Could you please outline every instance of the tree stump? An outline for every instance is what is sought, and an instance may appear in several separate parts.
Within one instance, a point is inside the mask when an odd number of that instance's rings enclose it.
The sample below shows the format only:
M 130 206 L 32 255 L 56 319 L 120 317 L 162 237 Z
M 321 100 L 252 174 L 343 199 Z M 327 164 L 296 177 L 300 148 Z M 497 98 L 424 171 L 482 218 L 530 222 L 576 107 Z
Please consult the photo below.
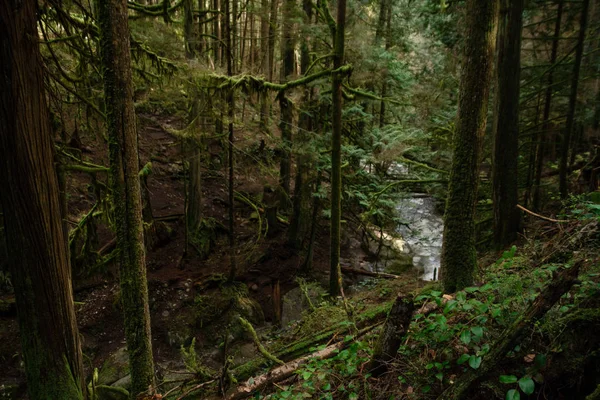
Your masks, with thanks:
M 373 355 L 368 367 L 373 376 L 379 376 L 387 371 L 388 364 L 396 355 L 404 336 L 408 330 L 409 325 L 411 321 L 414 308 L 414 305 L 412 297 L 405 298 L 399 293 L 390 311 L 374 349 Z

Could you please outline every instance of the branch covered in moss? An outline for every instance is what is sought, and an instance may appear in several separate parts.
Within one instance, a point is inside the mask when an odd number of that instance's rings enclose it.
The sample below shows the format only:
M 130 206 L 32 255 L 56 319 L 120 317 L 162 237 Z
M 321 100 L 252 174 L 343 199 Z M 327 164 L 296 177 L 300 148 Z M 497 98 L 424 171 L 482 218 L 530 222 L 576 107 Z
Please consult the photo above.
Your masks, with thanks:
M 248 93 L 253 93 L 271 91 L 281 92 L 308 84 L 318 79 L 336 74 L 347 75 L 352 71 L 352 65 L 345 65 L 335 70 L 325 70 L 282 84 L 270 82 L 263 78 L 250 75 L 244 75 L 231 77 L 223 75 L 219 75 L 213 74 L 204 76 L 202 79 L 208 81 L 210 85 L 220 90 L 231 89 L 235 89 L 239 88 Z
M 239 317 L 239 321 L 244 329 L 251 335 L 252 339 L 256 346 L 258 350 L 264 357 L 273 362 L 277 364 L 283 365 L 285 363 L 267 351 L 264 347 L 260 342 L 256 332 L 252 326 L 247 320 L 242 317 Z

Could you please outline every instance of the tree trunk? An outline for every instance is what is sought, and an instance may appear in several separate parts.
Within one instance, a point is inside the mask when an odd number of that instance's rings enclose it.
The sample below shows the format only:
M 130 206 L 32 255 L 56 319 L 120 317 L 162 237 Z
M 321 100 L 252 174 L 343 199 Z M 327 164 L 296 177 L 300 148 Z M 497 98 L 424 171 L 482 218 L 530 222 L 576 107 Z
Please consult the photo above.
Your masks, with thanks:
M 310 114 L 307 110 L 310 106 L 312 91 L 309 87 L 304 87 L 302 96 L 298 122 L 298 130 L 296 142 L 298 144 L 299 150 L 297 157 L 297 166 L 294 186 L 293 207 L 289 230 L 288 241 L 291 247 L 296 250 L 300 249 L 305 236 L 308 223 L 308 216 L 310 205 L 310 187 L 308 183 L 308 179 L 310 170 L 310 156 L 306 148 L 310 139 L 309 134 L 312 130 L 312 119 Z M 310 38 L 305 37 L 300 46 L 300 71 L 301 75 L 306 75 L 310 63 L 310 57 L 309 48 Z M 304 13 L 304 27 L 310 27 L 312 17 L 312 5 L 310 0 L 303 0 L 302 5 Z
M 236 255 L 235 248 L 234 201 L 234 155 L 233 151 L 234 135 L 234 125 L 233 123 L 235 112 L 234 94 L 233 89 L 228 89 L 226 94 L 228 123 L 228 170 L 229 174 L 228 185 L 228 199 L 229 207 L 228 211 L 229 245 L 230 270 L 229 275 L 229 282 L 233 282 L 237 273 Z M 232 51 L 230 8 L 230 0 L 223 0 L 225 3 L 225 38 L 227 65 L 227 76 L 233 76 Z
M 554 70 L 550 70 L 548 74 L 543 115 L 542 131 L 539 137 L 539 142 L 537 146 L 536 157 L 536 162 L 533 197 L 532 202 L 533 211 L 539 211 L 540 207 L 540 186 L 543 169 L 543 162 L 545 154 L 545 143 L 550 127 L 549 123 L 551 107 L 554 79 Z M 563 2 L 559 1 L 557 8 L 557 13 L 554 33 L 554 37 L 551 50 L 550 65 L 554 65 L 557 60 L 558 48 L 563 10 Z
M 561 154 L 559 168 L 560 172 L 559 179 L 559 187 L 561 198 L 566 198 L 568 194 L 568 163 L 570 144 L 575 124 L 575 116 L 578 90 L 580 70 L 583 54 L 587 22 L 589 4 L 589 0 L 583 0 L 580 22 L 580 27 L 572 76 L 571 89 L 569 100 L 569 104 L 565 131 L 561 145 Z
M 280 168 L 280 185 L 283 190 L 281 202 L 282 209 L 289 209 L 288 205 L 290 196 L 291 170 L 292 123 L 293 124 L 292 102 L 287 98 L 285 90 L 278 94 L 281 113 L 280 127 L 282 138 Z M 283 7 L 282 26 L 282 39 L 281 54 L 283 62 L 280 81 L 283 83 L 287 82 L 294 73 L 294 46 L 293 25 L 292 18 L 295 6 L 295 0 L 285 0 Z
M 99 3 L 99 21 L 101 29 L 101 43 L 104 78 L 105 102 L 107 106 L 107 122 L 111 179 L 119 253 L 120 296 L 125 320 L 125 330 L 131 373 L 131 392 L 133 397 L 154 387 L 154 378 L 151 335 L 143 233 L 142 210 L 139 175 L 138 142 L 133 100 L 127 2 L 123 0 L 108 0 Z
M 405 299 L 399 293 L 388 315 L 382 331 L 379 336 L 374 348 L 372 357 L 367 369 L 374 376 L 380 376 L 387 371 L 388 363 L 394 359 L 411 322 L 414 308 L 414 304 L 412 299 Z
M 334 73 L 332 77 L 332 85 L 333 111 L 332 120 L 332 140 L 331 145 L 332 151 L 331 160 L 331 236 L 330 259 L 330 281 L 329 294 L 332 298 L 342 294 L 342 277 L 340 267 L 341 208 L 342 183 L 341 164 L 341 144 L 342 118 L 342 89 L 341 91 L 342 75 Z M 334 51 L 333 62 L 334 70 L 339 68 L 343 65 L 344 57 L 345 24 L 346 12 L 346 0 L 338 0 L 337 19 L 334 41 Z
M 80 342 L 74 308 L 68 251 L 62 223 L 57 176 L 54 168 L 52 134 L 46 98 L 36 22 L 36 2 L 32 0 L 5 0 L 0 3 L 0 70 L 0 185 L 0 200 L 3 210 L 10 270 L 15 293 L 29 399 L 86 399 Z
M 474 217 L 478 186 L 480 149 L 486 126 L 487 108 L 494 54 L 495 30 L 498 4 L 497 0 L 481 2 L 477 0 L 468 0 L 466 4 L 466 37 L 460 84 L 459 105 L 454 143 L 454 153 L 448 190 L 441 260 L 441 276 L 445 291 L 450 293 L 471 285 L 477 261 L 474 234 Z
M 193 59 L 195 56 L 195 49 L 196 51 L 195 41 L 193 37 L 193 0 L 184 0 L 183 6 L 184 8 L 184 36 L 185 54 L 187 59 Z
M 496 245 L 501 248 L 516 240 L 520 222 L 520 213 L 516 206 L 518 202 L 518 155 L 520 76 L 520 62 L 522 19 L 524 0 L 501 0 L 501 6 L 498 35 L 498 57 L 496 73 L 495 115 L 493 128 L 494 144 L 492 179 L 494 215 L 494 238 Z

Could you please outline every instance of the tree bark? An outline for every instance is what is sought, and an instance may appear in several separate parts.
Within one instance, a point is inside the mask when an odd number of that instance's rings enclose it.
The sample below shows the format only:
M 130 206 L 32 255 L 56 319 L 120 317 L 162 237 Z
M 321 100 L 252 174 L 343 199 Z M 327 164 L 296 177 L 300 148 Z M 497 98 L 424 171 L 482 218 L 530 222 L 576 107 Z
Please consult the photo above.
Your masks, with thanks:
M 367 369 L 375 376 L 380 376 L 388 370 L 388 363 L 394 359 L 411 322 L 414 308 L 414 304 L 412 299 L 405 299 L 399 293 L 388 315 L 386 321 L 375 345 L 372 357 Z
M 229 282 L 233 282 L 237 273 L 237 269 L 235 249 L 234 195 L 234 155 L 233 151 L 234 141 L 234 126 L 233 122 L 235 113 L 234 93 L 231 87 L 226 94 L 228 122 L 228 197 L 229 207 L 228 211 L 229 245 L 229 257 L 230 261 Z M 230 10 L 230 0 L 223 0 L 225 3 L 225 39 L 227 64 L 227 76 L 233 76 L 232 44 L 231 35 L 232 37 Z
M 571 89 L 569 100 L 569 104 L 565 131 L 561 145 L 561 154 L 559 168 L 560 172 L 559 177 L 559 190 L 562 199 L 566 198 L 568 194 L 568 163 L 570 144 L 575 124 L 575 117 L 580 71 L 583 54 L 585 37 L 586 33 L 589 4 L 589 0 L 583 0 L 580 22 L 580 27 L 572 76 Z
M 543 169 L 543 162 L 545 154 L 545 141 L 550 127 L 549 123 L 552 99 L 554 79 L 554 71 L 553 69 L 548 72 L 547 85 L 545 97 L 543 116 L 542 131 L 539 137 L 539 142 L 537 146 L 536 157 L 536 162 L 533 197 L 532 202 L 533 211 L 539 211 L 540 207 L 540 186 Z M 557 13 L 554 33 L 554 37 L 551 51 L 550 64 L 553 65 L 557 62 L 558 47 L 561 28 L 563 9 L 563 2 L 560 0 L 557 6 Z
M 68 251 L 62 223 L 58 181 L 54 166 L 52 132 L 46 99 L 42 62 L 39 50 L 36 16 L 36 2 L 32 0 L 21 1 L 8 0 L 0 2 L 0 114 L 0 189 L 0 200 L 3 210 L 10 270 L 15 293 L 29 399 L 86 399 L 80 342 L 74 308 Z
M 467 14 L 465 24 L 467 30 L 460 83 L 459 105 L 454 143 L 454 153 L 448 190 L 441 260 L 441 276 L 445 291 L 450 293 L 471 285 L 477 261 L 474 234 L 474 217 L 478 186 L 480 153 L 480 149 L 486 126 L 487 108 L 493 61 L 498 1 L 494 0 L 482 2 L 478 0 L 468 0 L 466 4 Z
M 109 153 L 111 178 L 119 254 L 120 295 L 125 319 L 125 332 L 129 356 L 131 375 L 131 392 L 133 399 L 137 394 L 154 389 L 154 377 L 148 293 L 146 273 L 142 208 L 139 174 L 138 142 L 133 101 L 133 97 L 127 4 L 126 0 L 106 0 L 99 3 L 99 20 L 101 31 L 100 39 L 104 78 L 105 103 L 107 107 L 107 126 L 109 142 Z
M 342 78 L 341 74 L 332 74 L 332 94 L 333 102 L 332 109 L 332 140 L 331 145 L 332 151 L 331 160 L 331 235 L 330 258 L 330 280 L 329 295 L 335 297 L 342 294 L 342 278 L 340 265 L 341 206 L 342 185 L 341 162 L 341 144 L 342 118 L 342 107 L 343 107 L 341 86 Z M 338 0 L 337 19 L 334 38 L 334 52 L 333 61 L 334 71 L 343 65 L 344 57 L 346 6 L 346 0 Z
M 498 36 L 498 58 L 496 70 L 496 82 L 494 132 L 494 146 L 492 176 L 492 184 L 494 215 L 494 238 L 496 245 L 501 248 L 516 240 L 520 222 L 520 213 L 516 206 L 518 202 L 518 155 L 520 76 L 520 58 L 524 0 L 502 0 L 501 5 Z

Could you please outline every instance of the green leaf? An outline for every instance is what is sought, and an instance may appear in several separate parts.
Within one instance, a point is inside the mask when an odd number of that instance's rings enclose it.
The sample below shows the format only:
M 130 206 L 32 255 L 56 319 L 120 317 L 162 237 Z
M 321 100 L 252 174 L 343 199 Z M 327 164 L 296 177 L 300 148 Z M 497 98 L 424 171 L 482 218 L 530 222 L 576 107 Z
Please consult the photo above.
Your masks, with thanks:
M 313 374 L 309 371 L 303 371 L 302 373 L 302 377 L 304 380 L 308 380 L 312 375 Z
M 349 396 L 349 400 L 357 400 L 358 398 L 358 394 L 356 393 L 351 393 Z
M 482 337 L 483 335 L 483 328 L 481 327 L 473 327 L 472 326 L 471 331 L 476 337 Z
M 535 366 L 541 368 L 545 366 L 547 361 L 547 356 L 544 354 L 537 354 L 535 357 L 534 362 Z
M 440 297 L 442 294 L 442 292 L 440 291 L 431 291 L 430 294 L 432 297 Z
M 440 373 L 435 374 L 435 376 L 438 380 L 442 381 L 443 379 L 444 374 L 442 372 L 438 372 Z
M 519 392 L 515 389 L 510 389 L 506 394 L 505 400 L 520 400 L 520 396 Z
M 465 291 L 460 291 L 456 293 L 456 300 L 463 302 L 466 301 L 466 295 Z
M 468 293 L 473 293 L 479 291 L 479 288 L 477 287 L 468 287 L 463 290 Z M 458 298 L 458 293 L 457 296 Z
M 458 303 L 456 300 L 451 300 L 447 302 L 443 312 L 445 314 L 451 311 L 457 307 Z
M 501 383 L 510 384 L 515 383 L 519 380 L 518 379 L 516 376 L 512 375 L 501 375 L 499 379 Z
M 525 394 L 530 395 L 534 392 L 535 388 L 535 384 L 533 380 L 529 377 L 522 377 L 518 382 L 520 388 Z
M 483 359 L 479 356 L 471 355 L 469 358 L 469 366 L 474 369 L 478 369 L 480 367 L 482 360 Z
M 464 331 L 463 331 L 460 336 L 460 339 L 463 343 L 468 345 L 471 341 L 471 332 L 468 330 Z
M 457 364 L 460 365 L 464 363 L 468 360 L 469 360 L 471 356 L 468 354 L 462 354 L 457 360 Z

